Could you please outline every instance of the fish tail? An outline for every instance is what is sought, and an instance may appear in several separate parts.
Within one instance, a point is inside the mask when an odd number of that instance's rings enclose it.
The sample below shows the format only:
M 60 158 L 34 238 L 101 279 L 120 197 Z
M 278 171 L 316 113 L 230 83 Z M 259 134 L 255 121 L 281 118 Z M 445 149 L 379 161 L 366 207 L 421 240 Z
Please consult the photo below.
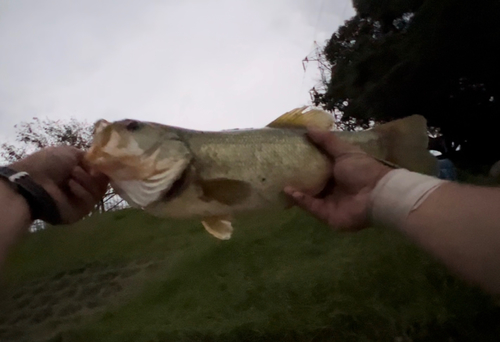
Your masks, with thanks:
M 412 171 L 435 176 L 438 174 L 438 164 L 437 160 L 428 150 L 428 140 L 426 119 L 420 115 L 413 115 L 402 119 L 396 120 L 377 126 L 371 130 L 379 135 L 380 142 L 386 155 L 384 159 L 389 162 Z

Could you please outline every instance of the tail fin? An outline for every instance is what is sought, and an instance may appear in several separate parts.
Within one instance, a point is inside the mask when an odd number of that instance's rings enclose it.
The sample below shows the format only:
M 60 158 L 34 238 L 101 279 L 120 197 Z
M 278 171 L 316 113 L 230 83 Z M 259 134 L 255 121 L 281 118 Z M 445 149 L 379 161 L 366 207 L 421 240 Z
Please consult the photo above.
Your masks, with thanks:
M 412 171 L 430 175 L 437 176 L 439 171 L 437 159 L 428 150 L 428 140 L 426 119 L 420 115 L 413 115 L 405 118 L 392 121 L 375 127 L 370 130 L 377 134 L 380 142 L 386 152 L 385 160 Z

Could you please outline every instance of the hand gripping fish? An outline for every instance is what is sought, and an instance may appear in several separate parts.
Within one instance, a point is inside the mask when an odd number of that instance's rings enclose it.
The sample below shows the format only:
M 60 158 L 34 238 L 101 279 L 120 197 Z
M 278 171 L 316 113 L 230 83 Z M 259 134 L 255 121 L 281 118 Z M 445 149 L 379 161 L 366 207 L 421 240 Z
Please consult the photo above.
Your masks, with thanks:
M 182 218 L 199 218 L 208 232 L 218 238 L 225 240 L 230 238 L 233 230 L 231 221 L 239 214 L 257 211 L 285 209 L 291 205 L 290 199 L 282 192 L 286 185 L 312 193 L 319 193 L 325 185 L 330 175 L 329 159 L 305 137 L 306 125 L 331 130 L 334 125 L 333 117 L 329 113 L 314 109 L 304 112 L 305 106 L 286 113 L 264 128 L 215 132 L 196 131 L 154 123 L 126 120 L 111 123 L 104 120 L 96 121 L 93 143 L 86 156 L 87 161 L 97 169 L 108 176 L 115 191 L 131 205 L 159 217 Z M 437 160 L 427 149 L 428 140 L 426 122 L 422 116 L 414 115 L 409 117 L 376 126 L 368 130 L 357 132 L 331 131 L 342 139 L 360 147 L 371 156 L 413 171 L 437 175 Z

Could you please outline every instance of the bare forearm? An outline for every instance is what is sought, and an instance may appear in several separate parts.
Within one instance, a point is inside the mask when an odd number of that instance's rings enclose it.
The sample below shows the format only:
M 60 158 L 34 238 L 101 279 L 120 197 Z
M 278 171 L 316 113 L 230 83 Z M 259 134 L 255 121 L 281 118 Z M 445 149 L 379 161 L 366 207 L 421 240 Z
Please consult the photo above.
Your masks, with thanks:
M 4 261 L 10 247 L 18 241 L 23 234 L 27 233 L 32 217 L 53 224 L 69 224 L 79 220 L 90 212 L 94 206 L 102 197 L 107 189 L 108 181 L 107 177 L 99 173 L 92 172 L 83 161 L 84 152 L 73 147 L 67 146 L 56 146 L 42 149 L 13 164 L 1 170 L 3 178 L 0 182 L 0 269 Z M 9 182 L 15 183 L 24 190 L 19 193 Z
M 0 181 L 0 218 L 2 222 L 0 226 L 0 267 L 2 267 L 6 256 L 10 247 L 27 231 L 31 222 L 29 208 L 25 199 L 14 190 L 4 181 Z
M 418 208 L 409 215 L 405 223 L 400 228 L 414 241 L 440 260 L 452 270 L 471 282 L 480 286 L 489 292 L 496 294 L 500 293 L 500 189 L 470 186 L 453 183 L 446 183 L 435 190 Z

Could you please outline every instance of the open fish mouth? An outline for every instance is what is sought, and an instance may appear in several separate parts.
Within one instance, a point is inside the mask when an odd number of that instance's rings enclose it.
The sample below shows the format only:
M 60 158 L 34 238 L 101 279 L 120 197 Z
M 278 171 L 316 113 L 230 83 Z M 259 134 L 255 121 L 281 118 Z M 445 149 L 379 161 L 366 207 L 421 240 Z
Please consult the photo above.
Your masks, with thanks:
M 86 160 L 98 170 L 104 173 L 110 178 L 112 186 L 118 194 L 133 206 L 144 208 L 158 201 L 167 201 L 176 197 L 188 186 L 190 178 L 191 158 L 190 152 L 183 141 L 171 133 L 157 130 L 153 131 L 154 138 L 144 137 L 148 132 L 140 131 L 136 132 L 122 131 L 122 127 L 118 123 L 116 128 L 106 121 L 102 121 L 96 124 L 93 144 L 86 155 Z M 147 144 L 141 144 L 141 139 Z

